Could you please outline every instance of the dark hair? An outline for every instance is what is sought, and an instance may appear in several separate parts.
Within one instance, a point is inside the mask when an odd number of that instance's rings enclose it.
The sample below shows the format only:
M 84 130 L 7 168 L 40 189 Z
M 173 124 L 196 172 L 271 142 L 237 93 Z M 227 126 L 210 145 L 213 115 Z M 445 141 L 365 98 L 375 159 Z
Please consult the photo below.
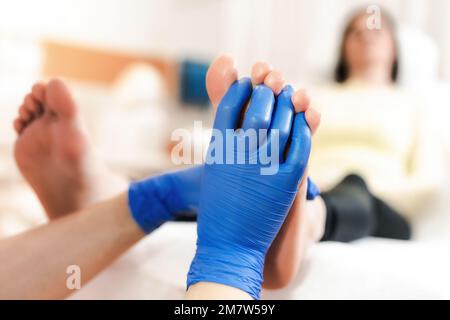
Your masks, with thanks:
M 364 11 L 361 10 L 352 16 L 347 25 L 343 34 L 340 49 L 339 57 L 337 65 L 335 71 L 335 81 L 339 83 L 344 83 L 348 79 L 350 71 L 345 52 L 345 45 L 347 41 L 351 28 L 356 19 L 361 16 Z M 392 82 L 396 83 L 398 79 L 399 69 L 399 51 L 395 25 L 394 21 L 389 14 L 388 14 L 383 10 L 382 16 L 383 22 L 388 25 L 392 35 L 394 43 L 395 51 L 395 55 L 394 62 L 392 66 L 391 77 Z

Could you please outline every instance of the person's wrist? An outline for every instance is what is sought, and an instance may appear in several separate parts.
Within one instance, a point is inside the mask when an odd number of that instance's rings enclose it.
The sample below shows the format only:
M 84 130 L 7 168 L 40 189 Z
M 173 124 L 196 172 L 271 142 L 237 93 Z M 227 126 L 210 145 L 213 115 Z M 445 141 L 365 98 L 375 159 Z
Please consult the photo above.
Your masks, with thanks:
M 229 286 L 216 283 L 204 282 L 200 282 L 196 284 L 189 287 L 187 291 L 186 298 L 188 300 L 250 300 L 254 300 L 248 293 L 237 288 Z
M 145 180 L 131 184 L 129 190 L 130 208 L 136 221 L 143 229 L 147 233 L 151 232 L 165 222 L 176 219 L 181 214 L 196 214 L 199 206 L 199 196 L 203 171 L 203 166 L 191 167 L 193 168 L 168 173 Z
M 124 238 L 129 239 L 140 239 L 145 235 L 141 227 L 138 225 L 136 223 L 132 216 L 128 203 L 128 197 L 127 193 L 122 193 L 122 194 L 114 198 L 110 201 L 110 205 L 112 209 L 109 211 L 114 215 L 113 220 L 110 215 L 109 219 L 114 221 L 117 227 L 117 234 L 121 234 Z
M 173 219 L 173 215 L 167 206 L 167 200 L 170 196 L 171 188 L 170 183 L 165 183 L 169 179 L 165 176 L 161 176 L 138 182 L 132 183 L 129 188 L 128 193 L 128 203 L 131 214 L 137 224 L 147 235 L 164 224 L 164 223 Z
M 255 250 L 233 246 L 217 247 L 219 246 L 207 246 L 198 243 L 196 254 L 193 260 L 188 274 L 187 283 L 187 288 L 199 283 L 216 283 L 239 289 L 247 293 L 255 300 L 259 299 L 263 281 L 263 271 L 264 267 L 265 253 Z

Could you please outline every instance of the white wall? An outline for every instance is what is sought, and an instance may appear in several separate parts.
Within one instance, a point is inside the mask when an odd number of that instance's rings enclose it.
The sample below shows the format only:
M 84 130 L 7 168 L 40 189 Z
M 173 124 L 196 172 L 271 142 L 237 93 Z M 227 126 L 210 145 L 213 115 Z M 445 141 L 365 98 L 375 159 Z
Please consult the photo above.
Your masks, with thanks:
M 221 5 L 223 1 L 193 0 L 81 0 L 42 0 L 38 1 L 20 0 L 0 0 L 0 32 L 24 35 L 31 37 L 42 37 L 85 44 L 98 47 L 119 49 L 125 51 L 149 53 L 154 51 L 173 54 L 189 52 L 192 47 L 201 53 L 217 47 L 223 37 L 221 30 L 224 25 L 221 20 Z
M 288 77 L 296 79 L 300 76 L 310 79 L 317 77 L 317 73 L 329 72 L 335 61 L 338 44 L 341 36 L 343 27 L 348 17 L 354 10 L 365 7 L 369 4 L 379 4 L 390 12 L 400 25 L 410 25 L 423 30 L 435 39 L 441 52 L 442 63 L 440 73 L 443 78 L 450 80 L 450 1 L 444 0 L 383 0 L 379 1 L 353 0 L 276 0 L 250 0 L 244 1 L 245 5 L 239 0 L 228 0 L 228 5 L 235 25 L 230 30 L 228 42 L 235 41 L 232 51 L 246 64 L 245 69 L 249 68 L 252 61 L 261 57 L 273 62 L 277 67 L 282 69 Z M 319 79 L 324 76 L 319 73 Z
M 37 1 L 21 0 L 0 0 L 0 34 L 12 33 L 35 37 L 43 36 L 60 40 L 83 43 L 93 46 L 143 53 L 160 53 L 175 56 L 189 56 L 210 58 L 222 52 L 227 52 L 237 56 L 241 70 L 248 71 L 252 60 L 266 58 L 287 74 L 288 78 L 314 78 L 318 72 L 328 72 L 334 60 L 337 44 L 345 18 L 352 9 L 367 4 L 365 0 L 168 0 L 44 0 Z M 450 81 L 450 0 L 383 0 L 372 2 L 380 3 L 392 12 L 398 21 L 412 24 L 425 30 L 437 40 L 442 53 L 441 75 Z

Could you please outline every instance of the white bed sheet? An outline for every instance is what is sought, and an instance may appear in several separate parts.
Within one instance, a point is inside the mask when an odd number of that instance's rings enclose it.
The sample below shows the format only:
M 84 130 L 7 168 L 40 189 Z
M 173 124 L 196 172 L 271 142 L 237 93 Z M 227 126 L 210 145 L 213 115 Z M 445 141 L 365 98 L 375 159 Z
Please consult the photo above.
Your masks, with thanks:
M 288 288 L 278 291 L 264 291 L 263 299 L 450 299 L 450 277 L 448 273 L 450 262 L 448 257 L 449 247 L 448 243 L 443 241 L 403 242 L 369 239 L 354 244 L 324 243 L 316 245 L 312 248 L 297 278 Z M 70 299 L 184 299 L 186 273 L 195 251 L 195 224 L 171 224 L 166 225 L 139 244 L 81 290 L 74 294 Z

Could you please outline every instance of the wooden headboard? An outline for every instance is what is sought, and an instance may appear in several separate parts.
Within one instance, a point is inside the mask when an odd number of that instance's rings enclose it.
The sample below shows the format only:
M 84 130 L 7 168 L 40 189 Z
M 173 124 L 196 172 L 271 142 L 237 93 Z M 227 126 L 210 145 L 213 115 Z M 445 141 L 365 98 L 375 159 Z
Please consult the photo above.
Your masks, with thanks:
M 137 63 L 144 63 L 149 64 L 159 70 L 170 92 L 176 91 L 177 77 L 177 65 L 175 61 L 170 61 L 163 58 L 127 54 L 113 51 L 103 50 L 75 45 L 66 44 L 50 41 L 44 41 L 42 46 L 44 58 L 44 63 L 43 72 L 45 77 L 59 76 L 72 79 L 79 81 L 110 85 L 114 83 L 120 73 L 126 68 L 132 64 Z

